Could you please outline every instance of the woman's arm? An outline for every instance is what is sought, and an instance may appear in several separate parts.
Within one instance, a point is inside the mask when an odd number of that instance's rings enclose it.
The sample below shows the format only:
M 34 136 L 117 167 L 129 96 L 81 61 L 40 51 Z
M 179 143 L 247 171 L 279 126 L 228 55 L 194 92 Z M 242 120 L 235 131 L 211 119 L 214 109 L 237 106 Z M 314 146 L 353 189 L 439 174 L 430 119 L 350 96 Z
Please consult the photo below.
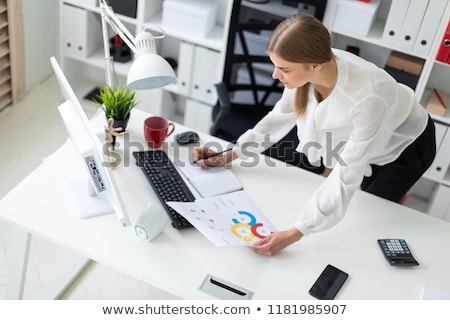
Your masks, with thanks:
M 257 242 L 252 246 L 250 247 L 254 252 L 268 256 L 272 256 L 276 254 L 285 248 L 301 239 L 303 235 L 297 228 L 293 227 L 293 228 L 283 231 L 274 232 L 268 236 L 261 240 Z

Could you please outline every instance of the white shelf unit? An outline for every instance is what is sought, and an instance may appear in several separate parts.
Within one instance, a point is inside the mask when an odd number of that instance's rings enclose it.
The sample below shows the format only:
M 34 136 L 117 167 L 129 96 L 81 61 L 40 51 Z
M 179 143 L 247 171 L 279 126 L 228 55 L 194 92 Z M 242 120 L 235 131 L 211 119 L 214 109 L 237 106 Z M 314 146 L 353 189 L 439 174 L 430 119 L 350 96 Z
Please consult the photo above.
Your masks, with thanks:
M 191 45 L 199 51 L 203 50 L 214 53 L 215 60 L 210 62 L 204 61 L 202 65 L 192 66 L 194 75 L 205 69 L 203 84 L 207 81 L 212 84 L 221 80 L 223 71 L 230 18 L 233 4 L 233 0 L 185 0 L 191 3 L 193 8 L 202 9 L 201 3 L 206 4 L 214 3 L 218 7 L 215 23 L 210 32 L 205 36 L 185 32 L 183 28 L 184 21 L 177 21 L 172 25 L 163 23 L 164 0 L 136 0 L 137 8 L 135 18 L 120 14 L 116 14 L 132 34 L 137 35 L 144 26 L 162 27 L 166 36 L 162 39 L 156 39 L 158 54 L 178 62 L 181 43 Z M 104 55 L 101 36 L 101 21 L 100 12 L 97 0 L 61 0 L 61 40 L 62 64 L 65 72 L 80 97 L 86 94 L 96 87 L 100 87 L 105 83 L 104 68 Z M 215 91 L 207 88 L 209 97 L 197 93 L 204 87 L 190 82 L 191 90 L 185 90 L 178 82 L 160 89 L 144 90 L 138 92 L 140 107 L 152 113 L 161 115 L 190 126 L 194 123 L 185 120 L 196 119 L 202 115 L 190 115 L 185 117 L 186 106 L 198 105 L 198 108 L 188 107 L 190 113 L 211 112 L 211 106 L 216 102 Z M 67 38 L 82 37 L 85 43 L 91 41 L 95 47 L 87 54 L 67 50 Z M 114 66 L 117 82 L 124 84 L 131 62 L 114 62 Z M 207 122 L 195 124 L 198 130 L 207 132 L 211 123 L 210 117 L 204 117 Z M 71 19 L 77 19 L 76 29 L 72 31 Z M 183 62 L 193 64 L 195 56 L 188 59 L 184 58 Z M 71 12 L 78 13 L 78 17 L 73 18 Z M 178 65 L 178 69 L 183 69 L 187 66 Z M 111 29 L 109 33 L 113 37 Z

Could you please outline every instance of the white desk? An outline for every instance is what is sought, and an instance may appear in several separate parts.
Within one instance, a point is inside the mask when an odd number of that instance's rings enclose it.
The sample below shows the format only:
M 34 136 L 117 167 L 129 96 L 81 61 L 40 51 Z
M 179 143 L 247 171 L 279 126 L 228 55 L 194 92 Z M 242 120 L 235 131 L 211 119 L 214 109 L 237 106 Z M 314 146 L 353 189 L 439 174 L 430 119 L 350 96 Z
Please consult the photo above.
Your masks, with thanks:
M 306 237 L 274 257 L 261 256 L 244 247 L 217 248 L 195 229 L 179 231 L 168 224 L 163 233 L 149 243 L 137 238 L 132 227 L 122 228 L 113 214 L 86 220 L 76 218 L 64 184 L 66 178 L 83 173 L 72 144 L 67 142 L 4 198 L 0 201 L 0 218 L 28 232 L 15 242 L 25 248 L 30 234 L 38 235 L 72 250 L 89 259 L 94 260 L 186 299 L 214 299 L 197 288 L 208 273 L 254 292 L 253 299 L 312 299 L 307 291 L 326 264 L 330 263 L 349 273 L 350 277 L 337 299 L 420 299 L 425 284 L 450 292 L 450 252 L 447 247 L 450 242 L 450 224 L 410 209 L 361 192 L 356 194 L 343 221 L 333 229 Z M 263 156 L 255 167 L 233 166 L 233 171 L 240 180 L 249 196 L 279 229 L 290 227 L 295 219 L 298 207 L 305 202 L 323 178 L 317 175 L 277 162 L 277 168 L 268 167 Z M 159 202 L 140 169 L 136 166 L 130 150 L 128 167 L 121 166 L 114 172 L 133 223 L 148 201 Z M 376 242 L 377 238 L 405 238 L 420 264 L 418 267 L 404 268 L 391 267 L 384 258 Z M 129 136 L 134 145 L 144 146 L 142 124 L 147 114 L 135 109 L 130 124 Z M 20 297 L 22 275 L 13 274 L 11 280 L 10 297 Z M 20 264 L 26 263 L 26 254 L 15 260 Z M 187 147 L 179 147 L 180 153 L 188 152 Z M 210 137 L 202 136 L 202 143 L 210 141 Z M 75 268 L 82 267 L 86 260 L 81 260 Z M 104 122 L 100 120 L 95 122 L 101 128 Z M 185 129 L 178 124 L 177 131 Z

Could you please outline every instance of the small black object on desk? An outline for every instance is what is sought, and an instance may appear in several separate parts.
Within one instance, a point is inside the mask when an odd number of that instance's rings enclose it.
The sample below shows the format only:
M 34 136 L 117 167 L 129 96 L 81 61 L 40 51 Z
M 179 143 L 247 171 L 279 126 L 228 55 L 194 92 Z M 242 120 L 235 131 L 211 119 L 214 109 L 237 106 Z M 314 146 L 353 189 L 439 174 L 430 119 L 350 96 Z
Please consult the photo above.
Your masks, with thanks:
M 192 131 L 186 131 L 175 135 L 175 139 L 178 144 L 183 145 L 194 143 L 196 143 L 200 141 L 200 137 L 199 136 L 196 132 Z

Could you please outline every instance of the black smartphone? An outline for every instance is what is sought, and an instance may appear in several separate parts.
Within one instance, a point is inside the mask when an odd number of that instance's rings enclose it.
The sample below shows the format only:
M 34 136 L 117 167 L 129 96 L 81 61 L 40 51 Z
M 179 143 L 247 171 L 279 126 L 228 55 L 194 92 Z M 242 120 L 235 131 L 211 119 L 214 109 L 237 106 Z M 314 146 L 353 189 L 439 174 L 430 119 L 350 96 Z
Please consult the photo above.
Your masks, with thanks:
M 328 264 L 317 279 L 309 291 L 310 295 L 320 300 L 333 300 L 347 279 L 349 275 L 347 273 L 329 264 Z

